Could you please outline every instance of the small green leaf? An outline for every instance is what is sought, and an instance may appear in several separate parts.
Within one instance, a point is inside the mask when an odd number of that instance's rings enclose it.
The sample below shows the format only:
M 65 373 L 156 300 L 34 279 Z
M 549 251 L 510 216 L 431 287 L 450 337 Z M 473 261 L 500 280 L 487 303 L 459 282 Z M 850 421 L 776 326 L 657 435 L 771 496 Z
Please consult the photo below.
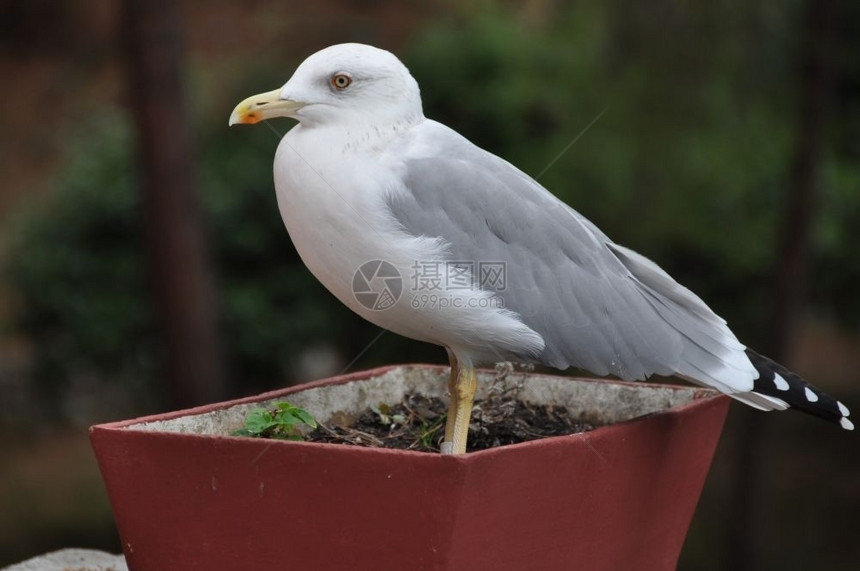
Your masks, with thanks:
M 293 410 L 281 410 L 276 413 L 275 418 L 278 425 L 292 427 L 300 422 L 296 417 Z
M 315 420 L 308 412 L 303 409 L 296 407 L 293 413 L 298 419 L 298 420 L 312 428 L 316 428 L 317 424 Z
M 245 426 L 241 429 L 234 431 L 232 435 L 241 436 L 259 437 L 292 440 L 301 440 L 302 436 L 296 429 L 297 424 L 305 424 L 312 428 L 316 428 L 317 424 L 311 415 L 305 410 L 295 406 L 288 402 L 283 401 L 269 404 L 274 408 L 267 409 L 263 408 L 254 408 L 247 413 L 245 420 Z
M 254 409 L 249 412 L 245 422 L 245 428 L 250 432 L 254 434 L 260 434 L 276 424 L 270 412 L 264 409 Z

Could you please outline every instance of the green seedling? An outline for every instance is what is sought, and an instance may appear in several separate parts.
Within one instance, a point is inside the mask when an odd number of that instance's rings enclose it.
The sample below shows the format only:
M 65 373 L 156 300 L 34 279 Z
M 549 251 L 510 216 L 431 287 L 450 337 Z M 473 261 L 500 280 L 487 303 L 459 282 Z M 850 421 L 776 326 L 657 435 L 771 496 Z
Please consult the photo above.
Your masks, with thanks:
M 417 442 L 420 443 L 420 447 L 428 450 L 438 448 L 439 435 L 445 425 L 447 415 L 443 415 L 433 421 L 428 421 L 421 418 L 421 428 L 418 440 Z
M 317 427 L 317 423 L 307 411 L 288 402 L 272 402 L 272 408 L 254 408 L 247 414 L 244 427 L 233 432 L 232 436 L 239 436 L 293 440 L 302 440 L 302 434 L 299 427 L 305 425 L 313 429 Z
M 386 425 L 395 425 L 399 424 L 401 425 L 406 423 L 406 419 L 404 415 L 400 414 L 392 414 L 389 405 L 382 403 L 378 406 L 371 404 L 369 408 L 372 412 L 376 414 L 381 424 Z

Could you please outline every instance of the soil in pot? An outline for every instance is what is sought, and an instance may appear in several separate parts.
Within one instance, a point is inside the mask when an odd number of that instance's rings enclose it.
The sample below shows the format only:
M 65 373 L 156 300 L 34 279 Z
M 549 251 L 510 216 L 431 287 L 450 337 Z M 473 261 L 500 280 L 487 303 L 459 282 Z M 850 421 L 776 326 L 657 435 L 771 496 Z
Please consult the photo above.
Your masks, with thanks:
M 333 417 L 329 423 L 321 425 L 304 437 L 306 441 L 401 449 L 438 453 L 445 427 L 447 404 L 440 398 L 410 392 L 398 403 L 391 405 L 385 403 L 369 408 L 356 418 L 343 415 Z M 594 429 L 597 425 L 582 419 L 573 418 L 566 407 L 551 405 L 535 405 L 517 400 L 516 396 L 505 391 L 476 402 L 469 433 L 468 451 L 480 450 L 553 436 L 573 434 Z
M 383 402 L 372 404 L 357 414 L 334 413 L 326 422 L 319 422 L 316 429 L 305 433 L 301 439 L 309 442 L 342 444 L 366 447 L 387 448 L 438 453 L 444 433 L 448 406 L 444 399 L 413 390 L 404 395 L 399 402 Z M 486 396 L 475 401 L 469 433 L 468 451 L 475 451 L 549 437 L 574 434 L 591 430 L 604 424 L 595 418 L 587 419 L 574 416 L 567 407 L 549 404 L 536 405 L 518 398 L 522 388 L 522 383 L 507 384 L 503 382 L 511 371 L 508 367 L 499 367 Z M 264 431 L 259 437 L 272 437 L 275 433 Z

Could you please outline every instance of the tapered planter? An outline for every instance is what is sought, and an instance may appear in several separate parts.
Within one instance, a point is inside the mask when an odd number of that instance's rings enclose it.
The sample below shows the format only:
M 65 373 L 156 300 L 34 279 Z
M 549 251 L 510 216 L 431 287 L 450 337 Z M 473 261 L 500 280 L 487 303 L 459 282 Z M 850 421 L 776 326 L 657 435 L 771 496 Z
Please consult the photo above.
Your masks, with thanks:
M 384 368 L 338 377 L 255 397 L 172 413 L 91 427 L 91 438 L 110 498 L 131 571 L 254 570 L 316 569 L 323 570 L 611 570 L 634 569 L 638 571 L 674 569 L 724 421 L 729 399 L 707 390 L 663 385 L 584 380 L 538 375 L 511 374 L 502 382 L 522 384 L 518 399 L 531 402 L 561 404 L 594 420 L 613 423 L 586 433 L 551 438 L 456 456 L 300 442 L 261 440 L 226 436 L 241 425 L 248 408 L 283 397 L 324 421 L 338 411 L 351 414 L 381 402 L 397 403 L 407 391 L 443 396 L 448 370 L 427 365 Z M 478 395 L 490 384 L 493 373 L 485 373 Z

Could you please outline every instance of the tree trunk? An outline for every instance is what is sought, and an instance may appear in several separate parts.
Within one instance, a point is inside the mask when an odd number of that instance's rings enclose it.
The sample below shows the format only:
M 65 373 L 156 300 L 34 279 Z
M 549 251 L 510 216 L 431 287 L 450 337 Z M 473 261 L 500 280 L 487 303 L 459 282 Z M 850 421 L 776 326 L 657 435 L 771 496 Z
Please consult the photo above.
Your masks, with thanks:
M 193 150 L 185 104 L 181 72 L 182 49 L 180 24 L 175 3 L 168 0 L 126 0 L 123 5 L 122 34 L 127 57 L 130 103 L 136 125 L 140 160 L 142 168 L 142 190 L 151 282 L 156 304 L 160 338 L 165 350 L 164 377 L 173 405 L 184 407 L 223 399 L 227 394 L 226 377 L 219 349 L 214 288 L 208 260 L 201 210 L 195 188 Z
M 796 145 L 789 169 L 784 208 L 774 260 L 770 325 L 765 350 L 767 355 L 779 362 L 785 362 L 802 313 L 813 231 L 819 204 L 818 182 L 823 150 L 822 135 L 831 83 L 828 62 L 833 9 L 833 0 L 806 0 L 803 11 L 804 26 L 800 57 L 799 89 Z M 739 571 L 749 571 L 762 568 L 761 531 L 765 527 L 762 516 L 762 501 L 768 490 L 766 468 L 766 423 L 761 422 L 756 411 L 745 410 L 740 418 L 738 451 L 733 506 L 729 514 L 729 568 Z

